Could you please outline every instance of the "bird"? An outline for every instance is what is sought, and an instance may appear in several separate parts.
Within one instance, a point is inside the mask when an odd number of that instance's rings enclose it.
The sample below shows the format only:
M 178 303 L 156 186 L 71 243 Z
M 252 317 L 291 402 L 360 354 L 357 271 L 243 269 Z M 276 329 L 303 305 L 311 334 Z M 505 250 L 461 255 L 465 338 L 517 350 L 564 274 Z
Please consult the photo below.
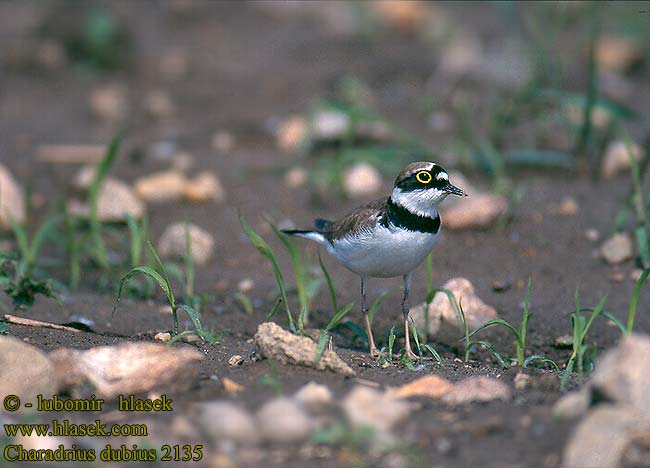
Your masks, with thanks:
M 436 163 L 427 161 L 409 163 L 397 176 L 390 195 L 359 207 L 333 221 L 318 218 L 314 222 L 314 229 L 307 230 L 289 229 L 282 230 L 286 235 L 302 237 L 316 242 L 324 247 L 342 265 L 360 277 L 361 309 L 371 357 L 379 356 L 372 332 L 366 300 L 366 282 L 369 277 L 387 278 L 402 276 L 404 287 L 402 305 L 405 339 L 405 354 L 412 359 L 419 358 L 411 349 L 409 331 L 409 297 L 412 273 L 425 259 L 432 249 L 440 233 L 441 223 L 438 206 L 448 195 L 468 196 L 463 190 L 450 182 L 448 172 Z

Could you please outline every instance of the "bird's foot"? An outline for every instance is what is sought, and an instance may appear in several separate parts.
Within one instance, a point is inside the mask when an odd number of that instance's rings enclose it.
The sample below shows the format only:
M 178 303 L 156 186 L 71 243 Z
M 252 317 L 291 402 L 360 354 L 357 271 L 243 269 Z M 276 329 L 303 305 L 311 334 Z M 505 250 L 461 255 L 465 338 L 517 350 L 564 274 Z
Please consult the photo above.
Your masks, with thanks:
M 407 357 L 411 359 L 412 360 L 419 360 L 420 358 L 420 356 L 415 354 L 412 350 L 407 348 L 405 353 Z
M 369 348 L 369 353 L 371 357 L 375 358 L 379 357 L 381 353 L 380 352 L 375 346 L 373 346 Z

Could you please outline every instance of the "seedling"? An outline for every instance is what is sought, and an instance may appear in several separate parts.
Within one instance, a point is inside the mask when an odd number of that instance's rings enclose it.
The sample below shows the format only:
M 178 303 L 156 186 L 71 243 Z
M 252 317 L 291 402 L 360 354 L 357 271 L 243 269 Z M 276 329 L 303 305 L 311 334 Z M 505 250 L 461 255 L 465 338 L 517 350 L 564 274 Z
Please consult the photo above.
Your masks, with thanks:
M 297 333 L 294 320 L 288 303 L 284 277 L 281 270 L 277 257 L 272 249 L 267 242 L 248 225 L 242 216 L 239 217 L 240 223 L 246 235 L 258 251 L 270 261 L 272 265 L 275 277 L 280 293 L 279 297 L 273 307 L 270 314 L 266 317 L 268 321 L 277 311 L 280 305 L 284 305 L 288 320 L 290 329 L 293 333 Z
M 624 335 L 630 335 L 633 330 L 637 307 L 640 295 L 641 289 L 650 274 L 650 268 L 646 268 L 642 273 L 635 285 L 634 291 L 631 299 L 630 304 L 628 311 L 627 321 Z
M 118 151 L 125 135 L 125 131 L 120 131 L 112 140 L 101 162 L 97 167 L 94 177 L 89 189 L 88 195 L 89 217 L 90 234 L 93 245 L 92 251 L 95 259 L 98 264 L 103 270 L 107 270 L 109 266 L 109 262 L 107 250 L 102 234 L 102 225 L 99 218 L 98 209 L 99 197 L 102 185 L 110 170 L 118 154 Z
M 119 303 L 124 286 L 131 278 L 141 274 L 153 279 L 165 293 L 170 306 L 173 318 L 173 333 L 175 336 L 168 342 L 170 344 L 180 339 L 184 336 L 192 334 L 196 335 L 212 344 L 218 342 L 218 337 L 211 332 L 204 329 L 200 321 L 199 313 L 191 306 L 184 304 L 178 304 L 171 285 L 167 271 L 150 241 L 147 244 L 152 255 L 157 262 L 158 271 L 148 266 L 137 266 L 127 273 L 120 281 L 113 312 L 114 313 Z M 186 312 L 194 325 L 195 330 L 188 330 L 178 333 L 178 309 Z
M 595 319 L 603 313 L 606 300 L 606 296 L 602 296 L 597 306 L 593 309 L 582 309 L 580 306 L 579 293 L 577 287 L 574 295 L 575 309 L 571 316 L 573 332 L 572 346 L 573 350 L 561 379 L 561 389 L 565 390 L 570 374 L 575 370 L 578 375 L 579 382 L 581 385 L 584 379 L 585 363 L 585 356 L 589 349 L 585 342 L 586 337 Z M 588 318 L 582 313 L 590 310 L 591 313 Z
M 35 279 L 35 270 L 38 257 L 45 240 L 55 229 L 60 220 L 59 216 L 52 216 L 39 226 L 31 239 L 26 229 L 17 222 L 12 216 L 8 214 L 10 224 L 18 245 L 20 255 L 0 253 L 0 285 L 11 298 L 15 308 L 27 308 L 32 306 L 38 294 L 53 298 L 57 298 L 50 279 L 42 280 Z
M 494 325 L 500 325 L 506 327 L 514 335 L 516 347 L 516 357 L 514 362 L 519 366 L 526 367 L 532 362 L 537 361 L 550 364 L 554 367 L 559 370 L 556 363 L 550 359 L 542 355 L 533 355 L 525 358 L 527 328 L 528 322 L 532 314 L 529 310 L 529 305 L 532 286 L 531 278 L 529 278 L 526 293 L 523 310 L 522 320 L 518 329 L 503 319 L 497 319 L 489 320 L 467 335 L 468 339 L 480 331 Z M 500 362 L 505 363 L 502 357 L 495 352 L 492 347 L 485 342 L 478 342 L 488 349 Z

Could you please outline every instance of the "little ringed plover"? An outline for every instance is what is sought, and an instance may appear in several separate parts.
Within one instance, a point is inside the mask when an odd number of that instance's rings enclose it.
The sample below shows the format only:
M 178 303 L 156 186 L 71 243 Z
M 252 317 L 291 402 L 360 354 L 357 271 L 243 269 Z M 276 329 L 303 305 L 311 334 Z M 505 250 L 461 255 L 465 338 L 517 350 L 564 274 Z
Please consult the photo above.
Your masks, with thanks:
M 407 356 L 417 358 L 410 347 L 409 324 L 409 292 L 412 272 L 422 263 L 431 250 L 439 234 L 441 221 L 436 207 L 449 195 L 467 196 L 462 190 L 450 183 L 448 173 L 440 166 L 432 162 L 415 162 L 406 166 L 396 178 L 391 195 L 359 207 L 335 221 L 316 219 L 314 230 L 283 230 L 285 234 L 303 237 L 315 241 L 324 246 L 335 259 L 361 278 L 361 307 L 371 355 L 378 355 L 368 317 L 365 286 L 367 277 L 403 277 L 404 289 L 402 308 Z

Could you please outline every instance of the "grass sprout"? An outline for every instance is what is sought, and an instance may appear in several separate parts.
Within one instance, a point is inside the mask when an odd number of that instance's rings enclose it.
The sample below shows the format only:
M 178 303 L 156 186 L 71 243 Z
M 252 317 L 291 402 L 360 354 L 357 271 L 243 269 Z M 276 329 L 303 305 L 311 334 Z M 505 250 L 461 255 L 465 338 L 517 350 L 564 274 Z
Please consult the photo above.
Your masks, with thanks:
M 191 334 L 199 336 L 200 338 L 213 344 L 218 341 L 218 337 L 214 334 L 203 327 L 200 321 L 200 314 L 190 305 L 177 303 L 165 266 L 159 257 L 152 244 L 148 240 L 147 244 L 152 255 L 156 261 L 158 270 L 148 266 L 137 266 L 129 271 L 120 281 L 113 310 L 114 313 L 119 303 L 124 286 L 130 279 L 138 275 L 144 275 L 152 279 L 158 284 L 165 294 L 171 309 L 173 320 L 173 333 L 175 336 L 168 342 L 171 344 L 185 336 Z M 188 330 L 178 333 L 178 310 L 186 312 L 190 318 L 195 328 L 194 330 Z

